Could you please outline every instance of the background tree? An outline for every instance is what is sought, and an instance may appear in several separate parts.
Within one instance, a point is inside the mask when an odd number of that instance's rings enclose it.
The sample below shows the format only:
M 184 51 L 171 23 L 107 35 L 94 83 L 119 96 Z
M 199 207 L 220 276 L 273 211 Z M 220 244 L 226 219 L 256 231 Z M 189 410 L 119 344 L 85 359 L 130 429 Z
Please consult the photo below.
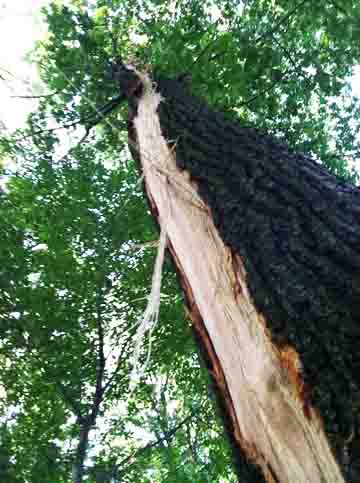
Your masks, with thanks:
M 161 481 L 220 481 L 220 477 L 232 479 L 229 460 L 206 398 L 206 380 L 200 370 L 170 265 L 166 270 L 160 322 L 153 336 L 151 363 L 144 380 L 129 399 L 129 383 L 132 327 L 147 303 L 154 252 L 145 244 L 158 238 L 143 202 L 133 162 L 126 149 L 126 105 L 119 105 L 118 88 L 111 75 L 111 63 L 120 55 L 157 68 L 164 75 L 177 76 L 190 73 L 192 90 L 230 118 L 238 118 L 289 142 L 291 146 L 319 157 L 335 174 L 356 180 L 355 162 L 358 151 L 358 100 L 350 95 L 349 77 L 359 60 L 358 2 L 298 2 L 207 2 L 129 2 L 102 0 L 53 3 L 44 12 L 50 35 L 30 55 L 37 62 L 44 87 L 37 111 L 30 116 L 27 128 L 9 135 L 4 132 L 1 141 L 3 156 L 17 159 L 19 165 L 4 172 L 6 183 L 1 195 L 1 252 L 2 384 L 6 390 L 6 412 L 14 413 L 1 447 L 12 455 L 10 471 L 21 481 L 69 481 L 73 466 L 81 481 L 81 466 L 85 463 L 84 478 L 94 482 L 111 476 L 134 481 L 154 479 Z M 90 441 L 86 452 L 79 458 L 80 433 L 89 429 Z M 64 155 L 60 148 L 65 132 L 73 134 L 72 148 Z M 162 401 L 177 401 L 176 411 L 169 411 Z M 160 380 L 168 374 L 169 380 L 162 393 Z M 136 425 L 142 427 L 148 422 L 145 432 L 133 431 Z

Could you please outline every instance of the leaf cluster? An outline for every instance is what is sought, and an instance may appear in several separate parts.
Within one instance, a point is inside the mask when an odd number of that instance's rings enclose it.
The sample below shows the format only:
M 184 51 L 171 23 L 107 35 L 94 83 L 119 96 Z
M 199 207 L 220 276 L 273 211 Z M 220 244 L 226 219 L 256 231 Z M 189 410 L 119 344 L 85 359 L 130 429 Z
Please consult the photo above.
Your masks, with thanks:
M 89 482 L 233 482 L 237 480 L 231 466 L 230 451 L 223 437 L 209 393 L 207 376 L 198 357 L 171 262 L 167 259 L 164 267 L 160 321 L 153 334 L 151 361 L 144 378 L 132 394 L 129 390 L 135 324 L 147 304 L 158 235 L 143 198 L 139 172 L 126 147 L 127 106 L 118 103 L 120 94 L 111 73 L 111 63 L 120 57 L 157 70 L 157 74 L 178 77 L 191 73 L 190 90 L 230 116 L 274 134 L 295 148 L 314 155 L 340 176 L 357 180 L 356 160 L 359 150 L 359 100 L 351 94 L 349 79 L 360 58 L 359 27 L 360 1 L 327 2 L 255 0 L 251 2 L 199 0 L 176 1 L 72 0 L 52 3 L 42 11 L 49 30 L 45 39 L 38 43 L 28 57 L 37 64 L 46 91 L 24 129 L 0 137 L 0 157 L 14 161 L 1 171 L 0 224 L 0 407 L 2 415 L 0 430 L 0 479 L 12 483 L 38 482 L 67 483 L 78 459 L 81 431 L 86 427 L 89 435 L 82 479 Z

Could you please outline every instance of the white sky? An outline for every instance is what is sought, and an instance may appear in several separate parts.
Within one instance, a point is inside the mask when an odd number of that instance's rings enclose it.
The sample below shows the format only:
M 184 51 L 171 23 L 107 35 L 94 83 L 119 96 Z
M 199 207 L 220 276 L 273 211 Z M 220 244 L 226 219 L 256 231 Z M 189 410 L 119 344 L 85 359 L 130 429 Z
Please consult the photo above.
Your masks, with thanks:
M 44 34 L 44 29 L 41 25 L 38 14 L 40 7 L 46 4 L 48 0 L 0 0 L 0 76 L 6 79 L 5 83 L 0 77 L 0 120 L 11 129 L 22 126 L 29 111 L 34 108 L 36 104 L 30 100 L 10 98 L 14 95 L 31 95 L 38 78 L 35 65 L 31 66 L 24 58 L 27 52 L 31 49 L 34 42 Z
M 352 82 L 352 86 L 353 94 L 359 97 L 360 97 L 360 66 L 356 66 L 354 70 L 354 74 Z

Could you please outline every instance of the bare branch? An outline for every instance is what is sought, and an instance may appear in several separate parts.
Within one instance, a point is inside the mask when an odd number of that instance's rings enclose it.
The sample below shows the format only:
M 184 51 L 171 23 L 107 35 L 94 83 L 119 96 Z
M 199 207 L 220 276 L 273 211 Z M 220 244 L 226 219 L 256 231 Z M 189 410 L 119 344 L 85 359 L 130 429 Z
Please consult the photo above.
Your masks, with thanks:
M 111 391 L 113 387 L 115 379 L 120 369 L 125 361 L 123 358 L 125 351 L 128 347 L 133 337 L 133 334 L 130 334 L 125 341 L 123 345 L 120 353 L 118 357 L 117 364 L 115 369 L 111 376 L 105 384 L 104 387 L 104 394 L 108 395 Z
M 58 90 L 51 93 L 42 95 L 14 95 L 10 96 L 10 98 L 29 99 L 34 99 L 47 98 L 52 97 L 62 92 L 62 90 Z M 0 77 L 1 79 L 1 75 Z
M 7 74 L 13 78 L 17 80 L 22 82 L 23 83 L 28 85 L 30 84 L 29 81 L 22 79 L 16 76 L 8 70 L 2 67 L 0 67 L 0 70 Z M 6 80 L 5 79 L 2 75 L 1 78 L 2 80 Z
M 89 135 L 92 128 L 92 127 L 86 129 L 85 133 L 81 139 L 72 147 L 67 151 L 65 155 L 63 155 L 59 160 L 58 158 L 57 163 L 59 163 L 63 161 L 80 145 L 86 140 Z
M 110 101 L 103 106 L 84 118 L 80 118 L 72 122 L 51 128 L 40 129 L 24 136 L 21 139 L 23 140 L 38 134 L 54 132 L 54 131 L 62 129 L 68 129 L 75 126 L 80 124 L 84 124 L 89 131 L 103 119 L 120 105 L 126 98 L 122 95 L 118 95 L 110 100 Z

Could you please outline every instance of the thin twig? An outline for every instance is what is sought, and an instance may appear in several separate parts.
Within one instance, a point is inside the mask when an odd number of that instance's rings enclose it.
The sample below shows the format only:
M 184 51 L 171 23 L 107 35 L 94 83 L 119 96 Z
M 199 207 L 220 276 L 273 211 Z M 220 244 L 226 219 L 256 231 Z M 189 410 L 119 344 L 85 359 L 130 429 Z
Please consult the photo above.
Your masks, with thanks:
M 36 99 L 52 97 L 60 93 L 63 90 L 57 90 L 52 93 L 41 95 L 14 95 L 10 96 L 10 98 L 29 99 Z
M 179 429 L 195 416 L 195 412 L 191 412 L 187 417 L 182 420 L 179 424 L 172 428 L 162 436 L 153 442 L 151 442 L 136 451 L 132 454 L 125 458 L 114 468 L 115 472 L 116 473 L 112 475 L 118 477 L 134 463 L 134 461 L 129 464 L 126 468 L 119 469 L 132 460 L 136 459 L 138 457 L 143 453 L 157 446 L 165 441 L 169 441 L 176 433 Z
M 2 67 L 0 67 L 0 70 L 4 72 L 12 77 L 17 80 L 23 83 L 23 84 L 30 85 L 30 82 L 27 80 L 22 79 L 16 76 L 8 70 Z M 3 77 L 1 78 L 4 80 L 6 80 Z
M 291 10 L 276 23 L 273 28 L 262 34 L 256 39 L 255 38 L 255 43 L 257 44 L 261 43 L 268 37 L 274 34 L 282 24 L 286 22 L 293 14 L 305 4 L 308 0 L 303 0 L 296 5 L 295 5 L 293 9 Z
M 151 241 L 142 243 L 135 243 L 130 246 L 128 250 L 129 251 L 137 251 L 142 249 L 151 248 L 157 248 L 159 244 L 159 240 L 155 240 Z
M 73 146 L 60 158 L 55 162 L 60 163 L 66 160 L 67 157 L 79 146 L 86 140 L 89 135 L 91 130 L 93 126 L 91 127 L 86 129 L 85 133 L 81 139 Z
M 272 36 L 282 24 L 286 22 L 295 12 L 305 4 L 309 0 L 304 0 L 297 5 L 289 12 L 277 22 L 275 26 L 266 32 L 260 35 L 255 39 L 254 43 L 255 45 L 260 44 L 269 36 Z M 209 42 L 207 45 L 195 60 L 191 66 L 190 69 L 194 66 L 203 55 L 208 51 L 210 47 L 214 45 L 219 38 L 220 37 L 216 37 L 216 38 Z M 227 49 L 223 51 L 215 54 L 209 59 L 210 62 L 219 58 L 227 53 Z
M 235 106 L 237 108 L 247 106 L 251 103 L 253 102 L 264 94 L 271 91 L 272 90 L 284 79 L 289 72 L 285 71 L 280 77 L 277 81 L 270 85 L 269 87 L 265 88 L 258 93 L 252 97 L 246 100 Z
M 295 72 L 296 72 L 302 77 L 309 87 L 312 87 L 310 79 L 308 78 L 296 63 L 293 59 L 289 51 L 278 41 L 274 35 L 272 35 L 272 38 L 276 44 L 280 47 L 289 61 L 293 67 Z

